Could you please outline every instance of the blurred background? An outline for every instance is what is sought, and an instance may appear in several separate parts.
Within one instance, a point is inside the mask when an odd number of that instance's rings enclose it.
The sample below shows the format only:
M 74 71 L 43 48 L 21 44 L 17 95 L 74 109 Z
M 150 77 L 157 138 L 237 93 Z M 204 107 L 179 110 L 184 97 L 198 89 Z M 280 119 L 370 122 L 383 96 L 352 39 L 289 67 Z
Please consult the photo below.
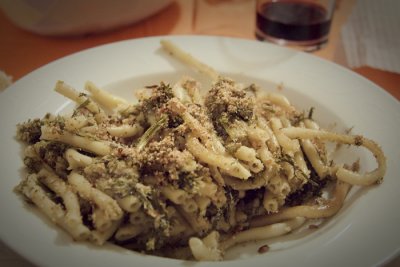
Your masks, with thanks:
M 250 0 L 121 0 L 115 1 L 99 0 L 71 1 L 53 0 L 1 0 L 0 8 L 0 70 L 15 81 L 35 69 L 49 62 L 77 51 L 112 42 L 149 36 L 191 34 L 228 36 L 255 40 L 256 0 Z M 400 25 L 399 17 L 396 13 L 400 8 L 400 0 L 361 0 L 337 0 L 328 43 L 323 49 L 313 52 L 317 56 L 339 63 L 368 78 L 387 90 L 398 99 L 400 99 L 400 91 L 397 86 L 400 82 L 400 54 L 396 50 L 400 43 L 400 35 L 395 25 Z

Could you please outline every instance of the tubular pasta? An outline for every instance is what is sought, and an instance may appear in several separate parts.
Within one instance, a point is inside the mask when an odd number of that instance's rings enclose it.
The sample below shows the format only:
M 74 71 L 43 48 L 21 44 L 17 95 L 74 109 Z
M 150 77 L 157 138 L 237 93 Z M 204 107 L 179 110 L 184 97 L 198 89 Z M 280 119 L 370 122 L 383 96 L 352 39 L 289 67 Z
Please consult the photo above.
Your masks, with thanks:
M 204 216 L 206 214 L 207 208 L 210 204 L 211 203 L 211 199 L 206 197 L 200 196 L 196 196 L 195 199 L 196 205 L 198 206 L 200 215 Z
M 278 212 L 280 206 L 277 198 L 273 193 L 267 190 L 265 190 L 263 197 L 263 206 L 269 214 L 270 213 L 274 213 Z
M 211 198 L 211 197 L 215 196 L 216 193 L 218 189 L 217 185 L 213 183 L 201 181 L 199 181 L 198 184 L 199 189 L 198 190 L 198 194 L 201 196 L 206 196 Z
M 214 261 L 221 260 L 222 258 L 222 253 L 220 249 L 218 249 L 218 242 L 219 236 L 218 232 L 214 231 L 211 233 L 202 240 L 198 238 L 194 237 L 190 238 L 189 242 L 189 246 L 193 255 L 194 256 L 196 260 L 203 261 Z
M 246 147 L 247 146 L 242 146 L 238 148 L 235 153 L 235 157 L 243 161 L 247 162 L 250 170 L 255 173 L 258 173 L 264 169 L 264 165 L 262 163 L 257 157 L 256 151 L 252 148 Z
M 216 166 L 210 166 L 210 171 L 212 175 L 213 178 L 218 185 L 223 186 L 225 184 L 224 179 Z
M 190 226 L 189 226 L 185 220 L 179 213 L 174 206 L 169 206 L 167 209 L 172 219 L 172 223 L 171 236 L 179 236 L 179 237 L 192 235 L 194 232 Z
M 298 150 L 300 151 L 295 152 L 294 157 L 294 161 L 297 168 L 303 173 L 305 177 L 309 177 L 310 173 L 310 171 L 307 166 L 307 164 L 305 161 L 304 156 L 302 150 Z
M 53 173 L 43 168 L 38 174 L 38 180 L 42 181 L 48 187 L 54 192 L 61 197 L 66 210 L 64 218 L 60 223 L 73 236 L 75 240 L 86 240 L 90 235 L 90 230 L 83 225 L 80 209 L 79 201 L 76 195 L 63 180 Z
M 108 218 L 103 210 L 99 208 L 95 208 L 92 214 L 92 220 L 95 227 L 98 231 L 104 231 L 106 230 L 112 226 L 112 221 Z
M 72 193 L 67 187 L 64 182 L 55 175 L 44 169 L 43 169 L 37 174 L 29 175 L 26 181 L 21 187 L 23 194 L 34 202 L 47 217 L 62 227 L 77 241 L 88 239 L 91 235 L 90 230 L 83 225 L 79 209 L 78 201 L 75 194 Z M 39 179 L 46 183 L 53 191 L 61 196 L 67 209 L 65 212 L 60 205 L 55 203 L 49 198 L 44 190 L 38 185 Z
M 282 132 L 282 126 L 283 128 L 281 121 L 277 118 L 272 118 L 270 122 L 271 122 L 271 126 L 278 141 L 280 145 L 286 154 L 293 155 L 295 152 L 300 150 L 299 144 L 298 144 L 297 140 L 293 140 L 288 137 L 283 133 Z
M 162 194 L 168 199 L 172 201 L 173 203 L 178 204 L 182 204 L 188 199 L 188 195 L 186 191 L 180 189 L 176 189 L 169 186 L 166 186 L 161 189 Z
M 139 135 L 143 133 L 143 126 L 142 128 L 139 124 L 136 124 L 132 125 L 128 125 L 116 126 L 112 126 L 107 128 L 107 132 L 111 135 L 116 137 L 120 137 L 124 138 L 131 137 Z
M 263 97 L 259 100 L 262 101 L 265 99 L 268 100 L 272 103 L 277 105 L 290 112 L 294 110 L 293 106 L 290 103 L 290 102 L 284 95 L 275 93 L 268 93 Z
M 191 97 L 186 89 L 183 84 L 184 84 L 186 80 L 187 79 L 183 78 L 175 84 L 174 85 L 172 89 L 174 96 L 178 98 L 182 103 L 189 102 L 189 103 L 192 102 L 192 98 Z
M 136 212 L 130 213 L 129 218 L 129 222 L 133 225 L 137 225 L 144 226 L 149 223 L 149 219 L 148 217 L 143 211 L 139 210 Z
M 70 145 L 75 147 L 79 147 L 87 151 L 94 153 L 98 155 L 105 155 L 109 154 L 111 150 L 111 146 L 105 142 L 92 140 L 88 138 L 83 137 L 66 132 L 60 133 L 44 125 L 41 130 L 42 132 L 41 139 L 45 140 L 56 141 L 62 142 Z
M 191 213 L 195 214 L 197 212 L 198 208 L 198 206 L 195 200 L 191 199 L 188 199 L 182 203 L 181 204 L 181 205 L 183 209 L 186 213 Z
M 178 206 L 176 206 L 177 211 L 187 222 L 193 230 L 197 233 L 202 233 L 207 231 L 211 226 L 210 224 L 205 217 L 201 217 L 196 215 L 198 214 L 185 211 L 182 207 Z
M 267 182 L 278 173 L 280 167 L 279 166 L 273 157 L 272 153 L 270 152 L 266 146 L 263 147 L 257 150 L 257 153 L 259 157 L 263 164 L 264 164 L 265 168 L 264 174 L 266 182 Z
M 208 150 L 194 137 L 189 137 L 186 144 L 189 151 L 198 159 L 203 162 L 219 168 L 224 172 L 233 176 L 244 180 L 248 179 L 251 175 L 250 171 L 248 170 L 236 160 L 234 158 L 221 155 Z
M 228 176 L 224 177 L 225 183 L 230 186 L 234 189 L 237 190 L 248 190 L 260 188 L 265 185 L 268 183 L 267 182 L 264 176 L 260 175 L 259 175 L 254 178 L 243 180 L 236 179 Z
M 290 187 L 286 179 L 281 176 L 277 175 L 270 179 L 267 185 L 267 188 L 276 195 L 284 197 L 288 195 L 290 191 Z
M 191 98 L 192 102 L 196 104 L 202 105 L 203 104 L 203 100 L 200 93 L 200 83 L 188 77 L 181 81 L 183 82 L 182 84 L 183 88 L 185 88 Z
M 121 224 L 121 220 L 119 219 L 120 220 L 113 221 L 110 227 L 103 231 L 96 230 L 92 231 L 92 233 L 91 238 L 93 242 L 99 245 L 103 245 L 109 238 L 111 238 L 120 225 Z
M 81 175 L 75 172 L 71 172 L 71 173 L 68 177 L 68 181 L 81 196 L 86 199 L 92 201 L 100 208 L 104 211 L 104 215 L 110 220 L 118 220 L 122 217 L 123 213 L 117 202 L 113 199 L 101 191 L 96 189 Z
M 286 234 L 301 226 L 305 222 L 305 218 L 297 217 L 293 219 L 285 222 L 272 224 L 267 226 L 257 227 L 246 230 L 234 235 L 220 244 L 221 248 L 225 250 L 239 243 L 255 240 L 263 240 L 282 235 Z
M 20 185 L 20 189 L 25 196 L 31 200 L 34 204 L 38 206 L 41 211 L 51 220 L 56 223 L 60 222 L 64 216 L 64 212 L 62 208 L 59 204 L 54 203 L 46 194 L 43 188 L 38 185 L 38 181 L 37 174 L 30 174 L 26 179 L 23 184 Z
M 73 149 L 69 148 L 71 149 L 67 149 L 65 153 L 66 160 L 67 160 L 69 165 L 69 169 L 76 169 L 80 167 L 84 167 L 90 165 L 93 161 L 94 160 L 90 157 L 80 153 L 77 150 Z
M 277 152 L 280 148 L 280 146 L 276 136 L 275 135 L 265 119 L 266 118 L 260 117 L 258 117 L 257 120 L 257 125 L 261 128 L 267 133 L 269 137 L 266 141 L 267 146 L 271 152 Z
M 72 132 L 76 131 L 80 129 L 88 124 L 88 122 L 85 116 L 81 115 L 77 115 L 79 116 L 72 117 L 67 119 L 65 123 L 65 127 L 68 131 Z
M 130 196 L 124 196 L 126 197 L 116 199 L 116 200 L 121 208 L 122 209 L 127 212 L 134 213 L 132 212 L 136 212 L 141 208 L 142 204 L 138 198 L 139 197 L 137 197 L 133 195 L 128 195 Z
M 102 121 L 106 115 L 105 114 L 103 110 L 94 102 L 89 99 L 86 95 L 77 91 L 69 85 L 62 81 L 58 81 L 55 87 L 55 91 L 74 101 L 78 104 L 81 105 L 85 105 L 86 108 L 96 115 L 96 120 L 98 121 Z
M 290 138 L 299 138 L 306 139 L 317 138 L 324 140 L 342 143 L 351 145 L 362 146 L 366 148 L 372 152 L 379 166 L 374 170 L 363 175 L 354 172 L 346 169 L 342 167 L 338 167 L 338 169 L 334 172 L 337 178 L 345 182 L 356 185 L 370 185 L 378 181 L 383 178 L 383 176 L 386 171 L 386 160 L 382 150 L 376 143 L 368 139 L 361 136 L 356 136 L 346 135 L 334 133 L 318 130 L 299 128 L 292 127 L 292 128 L 281 129 L 283 133 Z
M 169 41 L 165 40 L 163 40 L 160 42 L 164 49 L 177 58 L 182 61 L 186 64 L 193 67 L 203 73 L 207 75 L 213 80 L 217 80 L 219 76 L 219 75 L 215 70 L 199 61 L 195 58 L 178 47 Z
M 170 107 L 170 109 L 177 113 L 181 115 L 183 119 L 192 131 L 195 136 L 201 139 L 203 143 L 209 150 L 213 150 L 216 153 L 221 154 L 225 154 L 225 148 L 217 138 L 204 127 L 188 112 L 186 108 L 179 100 L 175 99 L 171 99 L 168 103 Z
M 115 239 L 119 241 L 123 241 L 131 239 L 142 233 L 144 229 L 142 226 L 140 226 L 129 224 L 124 225 L 120 226 L 115 234 Z
M 251 222 L 251 226 L 257 227 L 262 225 L 266 225 L 294 218 L 299 216 L 304 217 L 309 219 L 322 218 L 330 217 L 337 213 L 342 206 L 345 198 L 351 186 L 349 184 L 339 181 L 338 180 L 333 196 L 330 200 L 325 203 L 321 205 L 301 205 L 284 209 L 277 213 L 267 216 L 263 216 L 256 218 Z
M 91 97 L 98 103 L 103 106 L 109 109 L 114 109 L 118 107 L 120 105 L 124 105 L 128 102 L 123 99 L 109 93 L 109 92 L 105 91 L 98 87 L 92 82 L 88 80 L 85 84 L 85 90 L 86 90 L 91 93 Z

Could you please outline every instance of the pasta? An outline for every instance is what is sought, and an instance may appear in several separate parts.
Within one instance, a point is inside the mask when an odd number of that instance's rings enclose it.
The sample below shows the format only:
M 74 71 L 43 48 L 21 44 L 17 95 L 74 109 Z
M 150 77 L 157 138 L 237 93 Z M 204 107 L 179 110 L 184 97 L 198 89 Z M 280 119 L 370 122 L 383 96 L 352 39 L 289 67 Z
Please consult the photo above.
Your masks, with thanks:
M 23 160 L 28 173 L 17 186 L 17 192 L 33 203 L 51 220 L 78 241 L 89 241 L 99 245 L 110 242 L 129 249 L 161 256 L 210 261 L 223 260 L 225 251 L 239 243 L 267 239 L 288 234 L 312 219 L 322 219 L 334 216 L 342 207 L 352 185 L 367 186 L 381 182 L 386 172 L 386 161 L 383 151 L 375 142 L 360 135 L 334 133 L 321 128 L 311 115 L 296 109 L 284 95 L 273 93 L 264 95 L 252 94 L 256 85 L 244 86 L 222 75 L 164 39 L 161 44 L 165 50 L 186 64 L 209 76 L 213 83 L 205 95 L 200 92 L 200 84 L 189 77 L 184 77 L 172 86 L 163 82 L 148 87 L 139 94 L 138 103 L 130 103 L 105 91 L 90 81 L 85 84 L 86 94 L 61 81 L 56 82 L 55 91 L 77 103 L 72 114 L 60 115 L 47 114 L 41 119 L 32 119 L 17 125 L 17 138 L 26 144 Z M 372 153 L 378 165 L 374 170 L 362 173 L 357 160 L 348 164 L 337 164 L 328 151 L 326 142 L 364 147 Z

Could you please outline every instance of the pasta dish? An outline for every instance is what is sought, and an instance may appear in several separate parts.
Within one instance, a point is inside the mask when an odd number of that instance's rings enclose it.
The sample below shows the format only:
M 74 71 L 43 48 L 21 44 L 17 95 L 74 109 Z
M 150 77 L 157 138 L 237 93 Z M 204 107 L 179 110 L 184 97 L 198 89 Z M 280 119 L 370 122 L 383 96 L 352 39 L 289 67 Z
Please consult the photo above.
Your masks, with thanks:
M 220 74 L 168 41 L 161 41 L 162 47 L 179 60 L 205 74 L 212 80 L 212 87 L 203 94 L 199 82 L 189 77 L 183 77 L 173 85 L 162 82 L 148 86 L 136 92 L 138 103 L 131 103 L 100 88 L 90 81 L 85 84 L 85 93 L 76 90 L 65 82 L 57 81 L 55 91 L 74 101 L 76 106 L 71 114 L 46 114 L 42 119 L 31 119 L 17 125 L 17 139 L 26 144 L 23 159 L 27 174 L 15 189 L 76 241 L 88 241 L 99 245 L 110 242 L 128 249 L 154 255 L 191 260 L 208 261 L 222 260 L 226 251 L 237 244 L 255 240 L 265 240 L 292 232 L 311 220 L 329 218 L 340 210 L 352 185 L 367 186 L 380 183 L 385 175 L 386 161 L 383 151 L 375 142 L 360 135 L 332 132 L 321 128 L 313 118 L 313 108 L 307 112 L 297 110 L 283 94 L 262 91 L 256 84 L 244 85 Z M 357 159 L 348 164 L 337 164 L 327 148 L 327 142 L 343 145 L 362 146 L 369 150 L 377 161 L 377 168 L 362 173 Z M 263 245 L 258 252 L 264 252 L 269 248 Z

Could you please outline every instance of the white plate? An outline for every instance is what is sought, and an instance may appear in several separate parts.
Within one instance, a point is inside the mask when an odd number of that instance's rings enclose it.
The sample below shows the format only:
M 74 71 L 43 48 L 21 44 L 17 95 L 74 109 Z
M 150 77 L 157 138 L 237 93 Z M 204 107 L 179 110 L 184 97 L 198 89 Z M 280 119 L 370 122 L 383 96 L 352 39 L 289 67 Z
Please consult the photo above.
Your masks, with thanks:
M 342 127 L 354 126 L 353 133 L 360 133 L 378 142 L 383 148 L 388 160 L 388 170 L 383 184 L 367 190 L 359 190 L 352 194 L 343 210 L 325 225 L 308 236 L 296 241 L 290 240 L 273 243 L 274 250 L 258 256 L 254 245 L 241 246 L 227 256 L 241 259 L 219 263 L 200 263 L 196 266 L 302 266 L 375 266 L 386 262 L 400 251 L 400 214 L 397 206 L 400 202 L 399 162 L 400 158 L 400 104 L 383 90 L 367 80 L 343 68 L 310 55 L 259 42 L 219 37 L 181 36 L 168 38 L 206 63 L 218 70 L 244 82 L 253 81 L 277 91 L 275 84 L 283 84 L 283 91 L 296 106 L 305 109 L 314 105 L 317 118 L 326 124 L 335 123 Z M 0 236 L 5 243 L 29 260 L 41 266 L 186 266 L 186 262 L 138 254 L 112 246 L 98 247 L 74 242 L 26 204 L 12 191 L 21 179 L 21 145 L 14 140 L 15 125 L 29 118 L 41 117 L 47 112 L 58 112 L 71 103 L 52 90 L 56 80 L 63 80 L 80 90 L 86 80 L 90 80 L 119 94 L 131 97 L 130 89 L 156 83 L 162 79 L 172 81 L 184 72 L 199 79 L 199 75 L 173 60 L 159 49 L 159 38 L 147 38 L 115 43 L 80 52 L 53 62 L 35 71 L 18 81 L 0 96 L 1 131 L 0 136 L 1 179 L 0 184 Z M 375 168 L 375 164 L 364 150 L 360 155 L 367 169 Z

